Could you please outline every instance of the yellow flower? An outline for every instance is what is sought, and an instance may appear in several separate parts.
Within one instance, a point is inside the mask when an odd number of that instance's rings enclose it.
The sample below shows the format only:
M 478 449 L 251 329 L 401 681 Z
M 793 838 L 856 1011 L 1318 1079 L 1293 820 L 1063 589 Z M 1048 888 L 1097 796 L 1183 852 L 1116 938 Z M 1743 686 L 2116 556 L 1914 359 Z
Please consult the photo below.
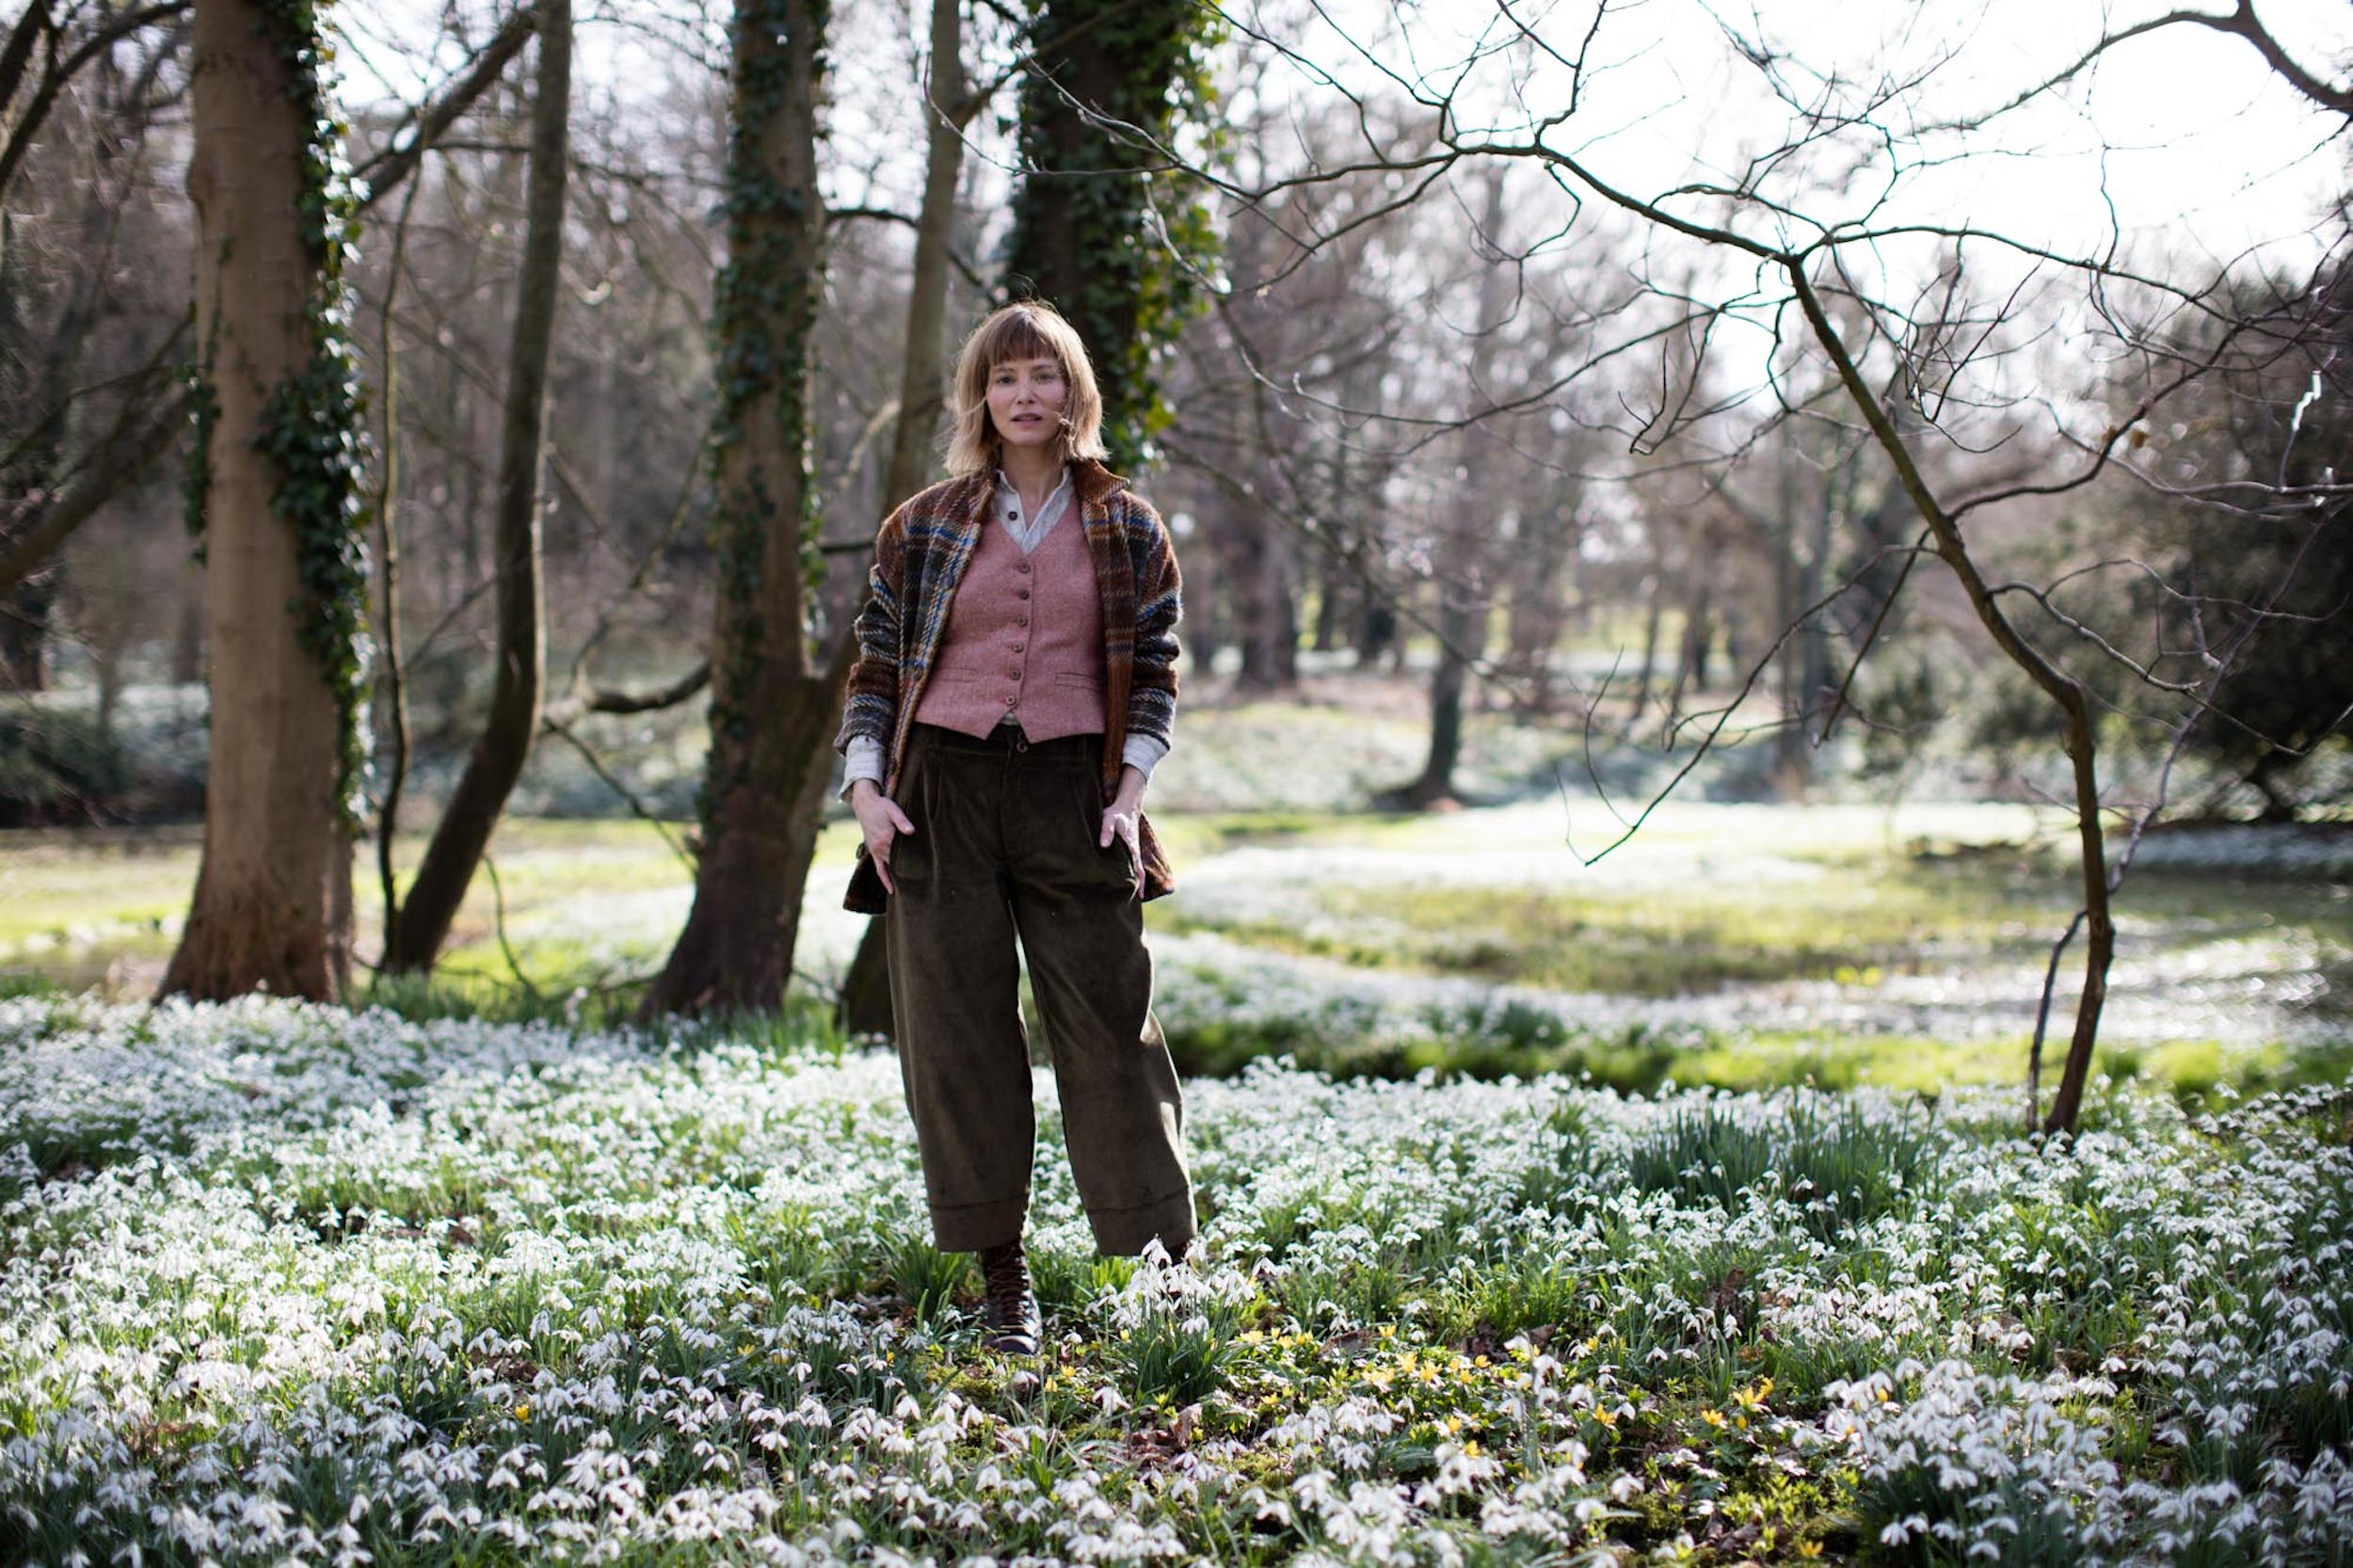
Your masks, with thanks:
M 1801 1541 L 1795 1544 L 1795 1552 L 1799 1558 L 1806 1560 L 1817 1560 L 1823 1556 L 1824 1546 L 1817 1541 Z
M 1721 1413 L 1714 1409 L 1705 1409 L 1700 1414 L 1700 1418 L 1707 1425 L 1720 1429 L 1725 1427 L 1725 1418 Z
M 1475 1359 L 1474 1365 L 1479 1368 L 1485 1368 L 1491 1366 L 1490 1358 L 1482 1353 Z
M 512 1408 L 512 1415 L 519 1420 L 527 1419 L 530 1412 L 530 1405 L 526 1402 L 515 1404 Z
M 1463 1451 L 1465 1457 L 1474 1458 L 1479 1457 L 1481 1452 L 1480 1447 L 1475 1440 L 1466 1440 L 1463 1447 Z

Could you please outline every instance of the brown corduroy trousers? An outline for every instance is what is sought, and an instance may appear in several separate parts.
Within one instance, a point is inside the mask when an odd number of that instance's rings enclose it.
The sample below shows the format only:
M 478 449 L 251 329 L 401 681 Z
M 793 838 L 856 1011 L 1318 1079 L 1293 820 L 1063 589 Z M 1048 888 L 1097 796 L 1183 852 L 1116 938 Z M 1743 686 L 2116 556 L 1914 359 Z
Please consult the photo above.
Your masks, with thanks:
M 1152 971 L 1126 846 L 1100 847 L 1099 734 L 1028 744 L 1008 725 L 984 741 L 920 723 L 913 728 L 896 800 L 916 829 L 894 841 L 889 865 L 896 886 L 886 919 L 888 968 L 903 1082 L 917 1134 L 936 1242 L 944 1251 L 973 1251 L 1020 1239 L 1028 1208 L 1035 1131 L 1026 1032 L 1018 1003 L 1016 936 L 1025 957 L 1057 1084 L 1072 1172 L 1100 1253 L 1133 1256 L 1156 1236 L 1173 1255 L 1193 1235 L 1195 1221 L 1182 1138 L 1183 1104 L 1176 1071 L 1151 1009 Z

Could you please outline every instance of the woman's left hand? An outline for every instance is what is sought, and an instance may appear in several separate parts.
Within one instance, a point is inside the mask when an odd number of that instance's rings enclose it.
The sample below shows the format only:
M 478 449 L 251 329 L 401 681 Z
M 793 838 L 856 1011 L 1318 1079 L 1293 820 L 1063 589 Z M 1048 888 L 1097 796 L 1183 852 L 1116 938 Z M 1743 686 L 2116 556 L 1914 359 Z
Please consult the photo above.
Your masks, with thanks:
M 1097 847 L 1108 849 L 1115 840 L 1124 843 L 1133 877 L 1136 895 L 1141 899 L 1144 880 L 1139 834 L 1140 805 L 1144 787 L 1144 776 L 1132 766 L 1123 768 L 1119 789 L 1113 799 L 1103 810 Z

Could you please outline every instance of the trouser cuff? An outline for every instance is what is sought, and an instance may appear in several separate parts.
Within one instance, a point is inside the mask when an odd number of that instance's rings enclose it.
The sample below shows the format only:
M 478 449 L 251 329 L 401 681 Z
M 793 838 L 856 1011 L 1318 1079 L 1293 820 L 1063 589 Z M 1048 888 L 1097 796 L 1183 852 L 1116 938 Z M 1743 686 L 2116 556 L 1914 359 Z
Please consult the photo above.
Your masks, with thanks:
M 1088 1216 L 1100 1254 L 1109 1256 L 1138 1255 L 1156 1235 L 1172 1256 L 1195 1235 L 1195 1221 L 1190 1191 L 1183 1191 L 1142 1206 L 1121 1209 L 1089 1209 Z
M 1019 1197 L 975 1205 L 948 1207 L 929 1205 L 936 1249 L 945 1252 L 975 1252 L 1021 1239 L 1028 1207 L 1028 1194 Z

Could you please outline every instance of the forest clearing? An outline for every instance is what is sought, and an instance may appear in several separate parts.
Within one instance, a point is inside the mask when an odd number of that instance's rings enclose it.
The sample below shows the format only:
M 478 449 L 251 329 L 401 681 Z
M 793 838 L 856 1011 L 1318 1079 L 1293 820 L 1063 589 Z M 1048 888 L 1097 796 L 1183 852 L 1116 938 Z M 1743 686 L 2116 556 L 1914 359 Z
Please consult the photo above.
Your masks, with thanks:
M 0 1510 L 16 1556 L 70 1562 L 102 1539 L 161 1560 L 275 1560 L 1529 1562 L 1663 1560 L 2342 1561 L 2353 1504 L 2345 1399 L 2352 1173 L 2342 1086 L 2185 1109 L 2149 1086 L 2102 1087 L 2072 1141 L 2022 1137 L 2015 1089 L 1672 1091 L 1640 1098 L 1562 1077 L 1341 1081 L 1269 1062 L 1187 1087 L 1204 1253 L 1181 1269 L 1096 1256 L 1079 1213 L 1044 1073 L 1031 1249 L 1048 1335 L 1034 1363 L 978 1353 L 970 1258 L 931 1245 L 894 1062 L 793 1028 L 647 1037 L 261 1001 L 154 1010 L 32 996 L 0 1003 L 0 1097 L 14 1130 L 0 1288 Z
M 2300 863 L 2249 867 L 2243 833 L 2181 834 L 2143 868 L 2117 969 L 2101 1081 L 2073 1141 L 2024 1137 L 2020 1076 L 2056 906 L 2047 812 L 2020 806 L 1678 804 L 1592 868 L 1569 855 L 1561 795 L 1442 815 L 1202 811 L 1165 818 L 1183 884 L 1156 912 L 1157 1014 L 1186 1086 L 1206 1259 L 1177 1270 L 1093 1253 L 1041 1057 L 1031 1248 L 1050 1344 L 1033 1366 L 980 1352 L 976 1272 L 930 1244 L 894 1058 L 806 1006 L 773 1023 L 629 1031 L 593 988 L 653 966 L 691 891 L 668 847 L 642 823 L 518 821 L 500 840 L 504 921 L 473 910 L 432 989 L 385 983 L 380 1009 L 348 1013 L 281 1000 L 151 1010 L 40 988 L 0 1004 L 0 1122 L 11 1128 L 0 1348 L 8 1409 L 0 1503 L 23 1556 L 62 1561 L 94 1530 L 164 1559 L 373 1560 L 1527 1562 L 1899 1560 L 2340 1562 L 2353 1519 L 2346 1407 L 2352 1184 L 2342 976 L 2353 950 L 2339 840 L 2300 834 Z M 184 888 L 192 844 L 113 854 L 19 838 L 7 846 L 8 968 L 133 981 L 168 936 L 128 933 Z M 840 976 L 863 921 L 827 907 L 849 862 L 843 824 L 818 852 L 803 948 L 814 995 Z M 1264 715 L 1209 710 L 1194 722 L 1202 769 Z
M 2340 0 L 22 0 L 0 23 L 0 1568 L 1227 1564 L 2353 1568 L 2353 12 Z

